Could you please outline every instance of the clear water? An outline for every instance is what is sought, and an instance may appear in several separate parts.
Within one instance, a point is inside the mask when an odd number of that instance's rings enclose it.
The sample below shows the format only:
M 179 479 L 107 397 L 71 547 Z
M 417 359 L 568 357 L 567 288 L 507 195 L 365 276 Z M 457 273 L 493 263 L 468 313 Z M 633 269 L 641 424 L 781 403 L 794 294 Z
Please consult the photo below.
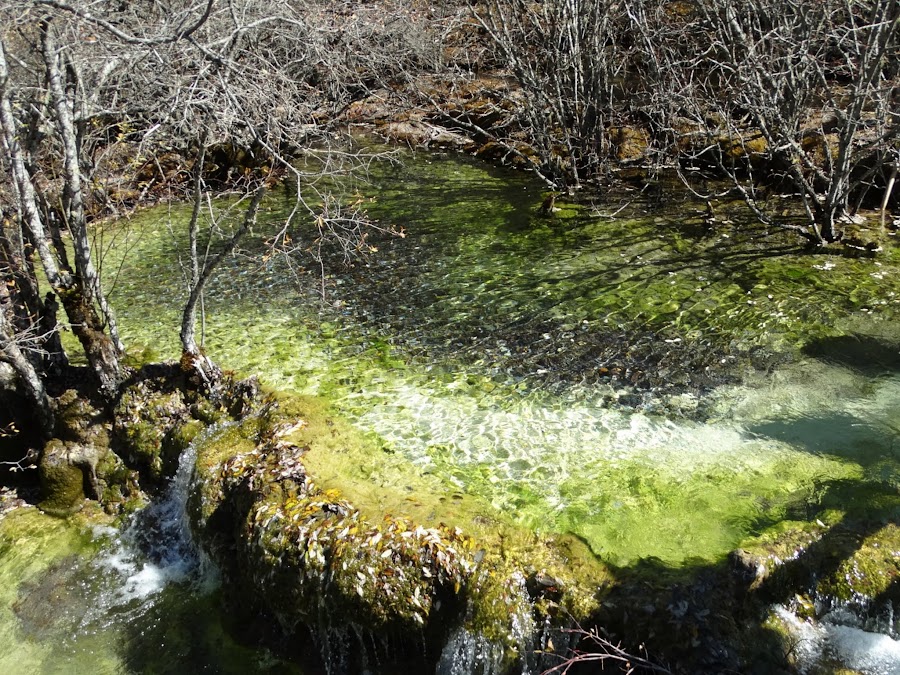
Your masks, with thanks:
M 885 357 L 900 342 L 894 316 L 898 302 L 897 257 L 890 248 L 878 261 L 809 254 L 792 242 L 742 224 L 713 231 L 702 225 L 702 204 L 656 204 L 635 191 L 582 210 L 569 206 L 551 220 L 536 216 L 541 187 L 527 178 L 456 158 L 428 156 L 386 169 L 351 187 L 372 198 L 369 214 L 402 229 L 406 236 L 374 238 L 377 251 L 350 266 L 324 260 L 326 298 L 321 300 L 319 265 L 232 257 L 214 281 L 207 300 L 206 347 L 226 368 L 259 373 L 275 388 L 327 396 L 363 430 L 373 431 L 411 462 L 540 530 L 575 532 L 610 562 L 625 564 L 648 555 L 676 563 L 691 557 L 717 559 L 750 535 L 802 508 L 826 480 L 849 478 L 897 481 L 898 359 Z M 176 259 L 186 211 L 177 207 L 150 210 L 117 235 L 128 239 L 131 252 L 114 288 L 123 331 L 130 344 L 152 345 L 163 356 L 176 356 L 178 299 L 182 296 Z M 744 373 L 748 354 L 789 350 L 799 361 L 741 385 L 709 390 L 696 375 L 727 365 Z M 655 349 L 653 389 L 634 396 L 623 374 L 647 367 L 627 352 Z M 853 350 L 834 342 L 846 331 L 870 334 Z M 276 195 L 266 204 L 269 217 L 279 223 L 285 198 Z M 809 344 L 817 358 L 798 356 L 799 344 Z M 623 375 L 614 379 L 602 371 L 618 367 Z
M 396 455 L 542 532 L 575 532 L 606 560 L 622 566 L 651 555 L 676 565 L 688 559 L 719 560 L 745 538 L 806 510 L 832 480 L 899 484 L 900 334 L 895 318 L 900 292 L 898 257 L 891 246 L 877 261 L 803 252 L 795 243 L 741 224 L 715 230 L 705 228 L 702 204 L 657 202 L 634 190 L 581 209 L 567 207 L 552 220 L 536 217 L 542 187 L 528 178 L 454 157 L 418 156 L 347 188 L 372 198 L 370 214 L 403 229 L 406 237 L 372 238 L 377 251 L 348 267 L 326 255 L 323 300 L 319 264 L 239 254 L 227 259 L 206 296 L 205 349 L 226 368 L 260 375 L 274 388 L 326 396 L 362 430 L 372 432 Z M 20 659 L 34 672 L 105 671 L 167 672 L 151 655 L 162 652 L 227 673 L 235 663 L 253 673 L 275 667 L 270 656 L 243 651 L 224 637 L 216 613 L 202 610 L 212 596 L 196 593 L 197 561 L 179 553 L 174 566 L 112 533 L 88 536 L 62 527 L 58 541 L 42 523 L 16 536 L 27 544 L 3 552 L 6 645 L 0 667 Z M 98 234 L 98 246 L 108 249 L 103 265 L 126 341 L 153 358 L 177 358 L 177 327 L 184 290 L 178 262 L 187 210 L 174 206 L 156 208 Z M 60 567 L 65 585 L 88 589 L 50 622 L 49 643 L 7 608 Z M 473 636 L 459 634 L 446 653 L 446 672 L 455 672 L 458 657 L 491 664 L 496 656 Z M 747 376 L 744 382 L 711 389 L 718 365 Z M 283 218 L 286 199 L 274 194 L 264 206 L 271 223 Z M 626 380 L 643 369 L 652 389 L 635 391 Z M 257 253 L 269 227 L 262 221 L 245 254 Z M 789 351 L 794 361 L 778 367 L 768 354 Z M 179 622 L 176 645 L 169 644 L 171 621 Z M 80 553 L 71 573 L 65 566 L 70 552 Z M 720 218 L 738 217 L 722 204 Z M 751 360 L 769 372 L 747 370 Z

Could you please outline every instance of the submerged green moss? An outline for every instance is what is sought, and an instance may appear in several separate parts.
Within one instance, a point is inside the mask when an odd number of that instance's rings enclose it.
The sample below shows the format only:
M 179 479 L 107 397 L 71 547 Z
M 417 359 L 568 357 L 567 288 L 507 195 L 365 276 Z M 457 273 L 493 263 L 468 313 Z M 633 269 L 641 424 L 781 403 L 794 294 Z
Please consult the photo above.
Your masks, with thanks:
M 875 258 L 851 258 L 832 250 L 810 251 L 786 235 L 763 231 L 732 203 L 715 203 L 716 225 L 706 221 L 706 204 L 675 200 L 662 206 L 639 201 L 621 211 L 615 195 L 593 204 L 568 204 L 551 219 L 537 215 L 544 188 L 532 180 L 454 158 L 421 156 L 405 166 L 374 168 L 367 184 L 342 188 L 377 195 L 369 214 L 404 229 L 406 237 L 371 238 L 378 251 L 348 265 L 325 252 L 323 280 L 316 265 L 295 274 L 272 256 L 256 266 L 237 258 L 227 260 L 207 293 L 206 349 L 222 365 L 259 374 L 278 389 L 324 396 L 359 427 L 376 435 L 375 450 L 310 454 L 323 481 L 333 480 L 364 515 L 382 506 L 427 524 L 469 519 L 484 503 L 545 534 L 575 532 L 606 559 L 620 564 L 653 555 L 674 563 L 697 555 L 712 562 L 744 539 L 793 514 L 792 494 L 810 492 L 813 480 L 897 474 L 889 447 L 894 431 L 869 419 L 865 404 L 845 415 L 840 406 L 890 395 L 891 380 L 844 377 L 859 366 L 834 340 L 846 331 L 883 333 L 886 353 L 899 341 L 887 320 L 896 316 L 900 293 L 897 249 L 890 244 Z M 134 218 L 134 249 L 116 284 L 124 305 L 120 323 L 127 338 L 175 356 L 180 278 L 176 262 L 188 209 L 168 208 Z M 804 348 L 820 362 L 789 374 L 807 386 L 748 403 L 745 389 L 702 400 L 699 393 L 753 365 L 767 370 Z M 268 218 L 277 226 L 284 214 L 284 195 L 266 201 L 258 239 L 244 242 L 251 253 L 260 249 Z M 706 428 L 682 423 L 677 417 L 710 412 L 714 418 Z M 426 476 L 414 484 L 394 468 L 410 461 Z M 638 405 L 648 412 L 640 418 L 597 412 Z M 666 399 L 632 394 L 640 385 L 679 394 Z M 761 385 L 781 387 L 787 375 L 761 381 Z M 896 414 L 890 405 L 879 400 L 886 421 Z M 417 495 L 406 501 L 400 475 Z M 876 374 L 898 370 L 890 360 Z M 321 283 L 327 291 L 326 303 L 316 296 Z
M 74 603 L 76 612 L 85 613 L 83 589 L 62 586 L 55 596 L 31 599 L 27 595 L 29 587 L 38 586 L 50 570 L 74 556 L 93 556 L 99 547 L 89 528 L 110 521 L 94 504 L 89 503 L 82 511 L 65 520 L 48 516 L 31 507 L 20 508 L 5 515 L 0 520 L 0 670 L 11 673 L 30 672 L 63 673 L 88 669 L 94 672 L 114 672 L 116 659 L 112 649 L 103 650 L 97 642 L 84 648 L 77 648 L 70 642 L 72 635 L 60 635 L 54 632 L 55 622 L 60 621 Z M 40 639 L 49 634 L 54 638 L 49 640 Z

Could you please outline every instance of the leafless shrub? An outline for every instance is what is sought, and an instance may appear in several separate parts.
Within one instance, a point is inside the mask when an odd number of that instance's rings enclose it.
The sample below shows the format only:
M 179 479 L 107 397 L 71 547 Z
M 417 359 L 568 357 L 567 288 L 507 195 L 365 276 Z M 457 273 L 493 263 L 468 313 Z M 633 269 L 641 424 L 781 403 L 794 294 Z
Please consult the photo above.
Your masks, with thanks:
M 609 663 L 627 675 L 635 672 L 672 673 L 667 668 L 651 660 L 646 653 L 642 656 L 630 653 L 622 647 L 620 643 L 614 643 L 602 634 L 601 629 L 595 627 L 589 630 L 579 627 L 564 631 L 577 637 L 586 648 L 574 648 L 570 653 L 559 657 L 561 663 L 545 671 L 543 675 L 551 675 L 555 674 L 564 675 L 573 668 L 588 663 L 599 663 L 602 670 Z M 645 652 L 642 646 L 641 650 Z
M 265 190 L 278 176 L 291 175 L 296 189 L 295 207 L 276 242 L 285 242 L 295 221 L 314 222 L 319 233 L 304 249 L 314 249 L 325 236 L 335 236 L 346 251 L 364 250 L 366 220 L 361 212 L 339 207 L 316 187 L 321 176 L 311 176 L 293 164 L 298 152 L 314 151 L 320 157 L 343 153 L 342 140 L 335 141 L 335 119 L 350 102 L 412 68 L 435 62 L 434 46 L 421 39 L 412 13 L 377 15 L 375 8 L 325 0 L 303 4 L 294 0 L 201 0 L 170 7 L 154 1 L 69 3 L 63 0 L 12 0 L 1 9 L 3 54 L 9 54 L 1 73 L 7 165 L 18 189 L 3 206 L 16 216 L 11 221 L 39 251 L 41 263 L 54 289 L 76 289 L 60 295 L 74 330 L 80 330 L 85 350 L 107 390 L 115 391 L 119 377 L 116 319 L 101 287 L 86 225 L 93 213 L 118 211 L 118 204 L 135 203 L 162 182 L 200 206 L 222 184 L 245 192 L 243 224 L 226 234 L 213 219 L 191 218 L 187 298 L 182 329 L 184 353 L 201 354 L 192 334 L 196 305 L 214 268 L 251 227 Z M 33 278 L 33 271 L 7 264 L 3 272 L 11 277 Z M 67 235 L 75 244 L 75 267 L 70 266 L 62 241 Z M 224 169 L 208 161 L 215 150 L 227 158 Z M 323 172 L 353 161 L 321 162 Z M 138 183 L 141 167 L 150 167 L 150 177 Z M 41 310 L 36 304 L 28 321 L 35 323 Z M 176 157 L 174 175 L 170 175 L 171 155 Z M 122 178 L 135 180 L 128 189 Z
M 521 88 L 523 99 L 517 102 L 520 125 L 527 128 L 538 155 L 539 170 L 551 182 L 562 184 L 578 184 L 584 177 L 599 172 L 611 154 L 606 129 L 621 117 L 621 110 L 616 104 L 616 89 L 627 74 L 625 54 L 628 49 L 622 44 L 620 3 L 610 0 L 549 0 L 538 4 L 524 0 L 492 0 L 476 16 L 503 56 Z
M 816 242 L 831 242 L 841 237 L 839 224 L 851 217 L 864 194 L 879 178 L 885 186 L 884 166 L 890 164 L 900 130 L 897 95 L 899 82 L 896 64 L 900 42 L 900 5 L 888 0 L 853 3 L 842 0 L 777 0 L 730 2 L 702 0 L 694 4 L 696 13 L 683 27 L 682 42 L 696 45 L 696 55 L 669 50 L 671 89 L 683 113 L 705 137 L 704 156 L 712 160 L 762 221 L 800 230 Z M 784 203 L 766 203 L 762 185 L 788 196 L 801 205 L 805 216 L 797 226 L 780 216 Z

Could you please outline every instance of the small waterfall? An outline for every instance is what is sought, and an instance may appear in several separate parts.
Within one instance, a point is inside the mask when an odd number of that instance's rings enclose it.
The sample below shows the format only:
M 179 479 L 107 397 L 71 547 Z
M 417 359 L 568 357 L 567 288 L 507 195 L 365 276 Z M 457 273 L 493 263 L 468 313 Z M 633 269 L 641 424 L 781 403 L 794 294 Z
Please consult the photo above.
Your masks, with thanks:
M 441 654 L 436 671 L 437 675 L 503 675 L 511 670 L 509 647 L 514 647 L 517 656 L 518 670 L 523 675 L 530 675 L 544 671 L 539 662 L 538 649 L 547 641 L 545 636 L 548 626 L 544 626 L 540 634 L 536 631 L 532 602 L 528 595 L 524 576 L 517 573 L 511 580 L 517 599 L 509 607 L 506 644 L 493 640 L 464 626 L 460 626 L 449 636 Z
M 505 671 L 503 666 L 504 660 L 504 649 L 502 645 L 492 641 L 481 635 L 470 631 L 464 627 L 459 627 L 449 638 L 442 652 L 437 669 L 437 675 L 502 675 Z
M 900 642 L 891 637 L 892 617 L 881 617 L 888 623 L 881 623 L 886 632 L 873 632 L 865 629 L 876 628 L 859 618 L 857 614 L 845 608 L 835 608 L 818 621 L 803 621 L 783 606 L 777 606 L 773 611 L 795 640 L 795 652 L 798 658 L 798 668 L 801 673 L 820 672 L 822 667 L 834 667 L 835 663 L 866 675 L 900 675 Z
M 96 564 L 124 577 L 120 586 L 107 602 L 108 606 L 124 606 L 133 601 L 142 601 L 156 594 L 172 583 L 191 583 L 203 591 L 212 590 L 216 582 L 216 573 L 212 564 L 193 542 L 186 510 L 190 487 L 197 453 L 195 443 L 207 437 L 212 430 L 203 434 L 182 453 L 177 471 L 162 497 L 134 514 L 126 527 L 120 532 L 110 529 L 102 532 L 112 536 L 113 544 L 110 551 L 97 559 Z

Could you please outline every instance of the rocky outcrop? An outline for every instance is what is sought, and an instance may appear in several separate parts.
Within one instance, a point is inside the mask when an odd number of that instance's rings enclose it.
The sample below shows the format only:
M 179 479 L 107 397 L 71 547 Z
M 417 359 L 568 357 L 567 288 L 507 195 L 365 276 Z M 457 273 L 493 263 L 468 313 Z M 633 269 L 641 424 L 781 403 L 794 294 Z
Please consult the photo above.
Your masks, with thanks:
M 105 414 L 73 390 L 68 390 L 55 401 L 57 423 L 54 437 L 45 446 L 40 456 L 39 471 L 42 499 L 38 506 L 48 514 L 65 517 L 82 509 L 86 497 L 100 499 L 102 490 L 97 468 L 110 452 L 109 424 Z
M 461 630 L 490 641 L 494 661 L 509 666 L 529 653 L 535 628 L 586 616 L 586 608 L 594 606 L 592 585 L 576 582 L 565 555 L 573 550 L 547 541 L 538 543 L 529 532 L 530 549 L 517 548 L 515 533 L 498 529 L 493 536 L 467 535 L 460 526 L 442 522 L 426 525 L 400 513 L 361 507 L 335 486 L 320 484 L 305 464 L 317 445 L 361 442 L 339 420 L 319 416 L 295 401 L 280 407 L 275 403 L 243 422 L 226 426 L 197 446 L 196 475 L 188 509 L 196 538 L 222 570 L 231 605 L 243 612 L 272 616 L 283 632 L 293 635 L 302 627 L 329 632 L 346 630 L 348 625 L 358 632 L 404 645 L 420 655 L 423 640 L 430 658 L 437 658 L 453 632 Z M 603 577 L 605 566 L 594 561 L 595 580 Z M 487 520 L 490 509 L 485 506 L 481 518 Z

